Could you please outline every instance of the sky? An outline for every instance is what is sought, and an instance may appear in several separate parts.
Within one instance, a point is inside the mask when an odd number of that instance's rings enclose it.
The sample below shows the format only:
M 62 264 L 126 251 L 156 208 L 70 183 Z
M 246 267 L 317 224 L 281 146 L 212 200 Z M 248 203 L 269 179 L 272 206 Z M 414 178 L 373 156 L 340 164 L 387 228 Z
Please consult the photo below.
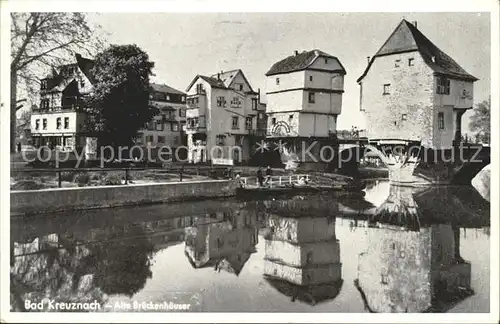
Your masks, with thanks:
M 480 79 L 474 85 L 474 102 L 479 103 L 490 96 L 490 13 L 410 13 L 97 13 L 89 14 L 89 21 L 100 25 L 110 44 L 136 44 L 148 53 L 151 61 L 155 62 L 153 81 L 167 84 L 184 92 L 196 74 L 211 75 L 223 70 L 242 69 L 254 89 L 261 88 L 261 92 L 265 93 L 265 74 L 274 63 L 293 54 L 295 50 L 310 50 L 315 48 L 336 56 L 347 70 L 344 82 L 343 109 L 338 121 L 338 129 L 349 129 L 354 125 L 364 128 L 364 120 L 359 111 L 359 87 L 356 81 L 367 66 L 367 56 L 373 56 L 404 17 L 408 21 L 417 21 L 418 27 L 430 40 L 462 66 L 466 71 Z M 469 112 L 465 115 L 463 126 L 467 129 Z

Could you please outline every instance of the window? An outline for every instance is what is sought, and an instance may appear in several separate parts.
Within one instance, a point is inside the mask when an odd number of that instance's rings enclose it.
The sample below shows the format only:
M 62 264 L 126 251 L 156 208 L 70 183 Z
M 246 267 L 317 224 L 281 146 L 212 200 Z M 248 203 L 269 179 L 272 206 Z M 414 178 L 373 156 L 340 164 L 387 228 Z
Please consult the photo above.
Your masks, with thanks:
M 58 117 L 56 120 L 56 127 L 57 129 L 61 129 L 61 121 L 62 123 L 61 117 Z
M 243 91 L 243 84 L 239 84 L 239 90 L 242 91 Z
M 275 125 L 276 123 L 276 118 L 274 118 L 276 117 L 272 118 L 272 124 Z
M 85 80 L 81 79 L 80 82 L 80 86 L 81 88 L 85 87 Z
M 442 130 L 446 129 L 445 128 L 444 114 L 443 112 L 439 112 L 438 115 L 438 128 Z
M 222 107 L 223 109 L 226 105 L 226 102 L 225 97 L 221 96 L 220 96 L 218 97 L 217 98 L 217 107 Z
M 158 136 L 157 141 L 159 143 L 165 143 L 165 136 Z
M 166 100 L 169 101 L 170 99 L 170 95 L 166 95 Z
M 414 58 L 409 58 L 408 61 L 408 65 L 410 66 L 414 66 Z
M 251 117 L 246 117 L 245 125 L 247 130 L 251 130 L 252 128 L 253 122 L 253 118 Z
M 312 83 L 313 79 L 313 76 L 309 76 L 309 79 Z
M 252 110 L 255 110 L 253 111 L 257 110 L 257 99 L 253 98 L 252 101 Z
M 156 120 L 155 123 L 155 130 L 158 131 L 163 131 L 164 127 L 163 121 L 161 120 Z
M 276 78 L 276 85 L 279 85 L 280 83 L 280 79 L 278 78 Z
M 239 118 L 237 116 L 233 116 L 232 119 L 232 129 L 239 129 Z
M 437 80 L 437 93 L 440 94 L 444 94 L 449 95 L 450 93 L 450 81 L 448 78 L 444 77 L 438 77 Z
M 179 132 L 179 124 L 177 122 L 173 122 L 172 124 L 171 122 L 171 131 L 177 132 L 178 130 Z
M 196 88 L 196 92 L 199 94 L 203 93 L 204 91 L 204 89 L 203 84 L 197 84 Z
M 184 109 L 179 109 L 179 117 L 185 117 L 186 115 L 186 113 Z
M 402 114 L 401 120 L 402 119 L 404 121 L 408 120 L 407 119 L 407 114 Z
M 49 99 L 42 99 L 40 104 L 40 108 L 43 109 L 48 109 L 49 107 Z
M 154 136 L 153 135 L 149 135 L 147 136 L 146 137 L 146 143 L 153 143 L 154 139 Z
M 310 92 L 308 95 L 308 99 L 309 103 L 315 103 L 315 94 L 314 92 Z
M 39 130 L 40 124 L 40 119 L 36 119 L 35 124 L 35 129 L 38 130 Z
M 293 119 L 293 114 L 289 115 L 289 121 L 290 123 Z
M 402 60 L 398 59 L 396 60 L 395 61 L 395 65 L 396 69 L 398 67 L 400 67 L 400 63 L 401 61 Z
M 182 96 L 181 99 L 182 102 L 185 102 L 186 101 L 186 97 L 184 96 Z
M 46 130 L 47 128 L 47 119 L 44 118 L 42 122 L 43 124 L 43 130 Z
M 328 58 L 325 58 L 325 64 L 328 64 Z
M 47 89 L 47 80 L 42 80 L 41 83 L 41 90 L 43 90 Z
M 390 86 L 392 85 L 388 84 L 384 84 L 383 87 L 383 95 L 387 95 L 390 94 Z
M 216 145 L 224 145 L 225 139 L 225 135 L 217 135 L 216 138 Z
M 64 120 L 64 129 L 69 129 L 69 117 L 65 117 Z

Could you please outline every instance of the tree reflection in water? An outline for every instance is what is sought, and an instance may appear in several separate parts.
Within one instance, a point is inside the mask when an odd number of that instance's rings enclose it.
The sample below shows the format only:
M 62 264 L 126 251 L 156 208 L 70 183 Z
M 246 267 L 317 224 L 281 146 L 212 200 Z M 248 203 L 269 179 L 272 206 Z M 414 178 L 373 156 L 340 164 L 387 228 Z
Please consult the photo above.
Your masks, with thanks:
M 133 226 L 128 228 L 120 227 L 94 230 L 81 241 L 75 238 L 67 239 L 62 235 L 56 234 L 45 235 L 24 243 L 12 242 L 11 247 L 11 285 L 10 290 L 12 311 L 27 311 L 24 307 L 24 300 L 28 299 L 37 303 L 48 299 L 64 302 L 91 302 L 96 301 L 102 305 L 106 303 L 108 295 L 121 294 L 131 296 L 143 288 L 147 279 L 151 277 L 150 264 L 152 246 L 141 227 Z

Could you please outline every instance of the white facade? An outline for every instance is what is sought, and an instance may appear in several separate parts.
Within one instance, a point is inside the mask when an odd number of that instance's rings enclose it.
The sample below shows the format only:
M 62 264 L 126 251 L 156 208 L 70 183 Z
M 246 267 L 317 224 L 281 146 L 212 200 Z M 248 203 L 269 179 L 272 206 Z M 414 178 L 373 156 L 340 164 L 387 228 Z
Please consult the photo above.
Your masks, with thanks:
M 268 137 L 327 137 L 336 131 L 337 116 L 342 112 L 342 99 L 345 71 L 337 58 L 315 49 L 313 59 L 308 65 L 298 70 L 290 71 L 286 70 L 282 72 L 272 70 L 267 75 L 266 85 L 268 124 Z M 297 60 L 301 60 L 304 53 L 296 54 Z M 311 58 L 305 57 L 306 60 Z
M 209 77 L 197 76 L 187 90 L 188 102 L 186 129 L 189 161 L 194 163 L 205 162 L 215 159 L 227 159 L 239 162 L 250 159 L 250 136 L 258 130 L 258 120 L 263 118 L 263 112 L 260 108 L 258 94 L 253 90 L 240 69 Z M 234 73 L 229 79 L 226 75 Z
M 31 119 L 31 134 L 33 141 L 34 147 L 47 146 L 61 150 L 72 150 L 76 148 L 81 148 L 85 146 L 85 136 L 86 132 L 85 125 L 87 116 L 81 109 L 81 99 L 83 95 L 90 92 L 92 87 L 90 80 L 82 69 L 79 63 L 61 66 L 59 72 L 54 71 L 53 74 L 41 80 L 40 102 L 40 106 L 32 110 Z M 59 80 L 56 84 L 53 79 Z

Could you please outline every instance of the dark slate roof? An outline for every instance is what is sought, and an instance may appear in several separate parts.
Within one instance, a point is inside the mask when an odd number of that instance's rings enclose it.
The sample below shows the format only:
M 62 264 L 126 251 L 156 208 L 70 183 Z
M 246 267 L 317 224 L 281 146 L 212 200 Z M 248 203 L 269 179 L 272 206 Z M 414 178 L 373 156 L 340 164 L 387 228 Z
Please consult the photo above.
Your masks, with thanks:
M 226 87 L 230 87 L 234 79 L 241 70 L 239 69 L 235 69 L 237 70 L 226 71 L 221 73 L 214 74 L 210 77 L 212 78 L 215 79 L 219 79 L 224 83 Z
M 309 51 L 304 51 L 295 55 L 290 56 L 274 64 L 266 74 L 267 76 L 298 71 L 307 69 L 315 60 L 318 57 L 327 57 L 332 58 L 337 60 L 341 66 L 340 61 L 336 57 L 317 49 Z M 346 73 L 345 69 L 342 66 L 342 70 L 344 74 Z
M 77 63 L 77 64 L 80 69 L 89 80 L 91 83 L 95 83 L 95 79 L 93 76 L 91 72 L 91 70 L 94 66 L 94 61 L 83 57 L 79 54 L 75 55 Z
M 298 300 L 312 306 L 324 302 L 330 302 L 336 298 L 341 292 L 343 285 L 343 279 L 334 282 L 315 285 L 297 285 L 289 282 L 282 279 L 267 275 L 264 275 L 264 279 L 275 289 L 282 294 L 294 300 Z
M 377 57 L 405 52 L 418 51 L 421 55 L 424 61 L 434 72 L 454 78 L 463 79 L 473 81 L 477 81 L 478 79 L 465 71 L 463 68 L 448 55 L 441 50 L 424 35 L 412 24 L 403 19 L 386 41 L 371 60 L 361 77 L 356 81 L 360 82 L 366 75 L 369 69 Z
M 151 87 L 152 87 L 154 91 L 159 92 L 173 94 L 177 94 L 184 95 L 185 93 L 176 89 L 173 88 L 165 84 L 163 84 L 151 83 Z
M 54 69 L 43 79 L 49 79 L 51 86 L 47 91 L 61 91 L 65 88 L 73 81 L 75 77 L 75 73 L 66 73 L 70 67 L 78 67 L 91 83 L 95 83 L 95 79 L 92 75 L 91 70 L 94 65 L 94 61 L 83 57 L 79 54 L 75 54 L 76 63 L 72 63 L 59 66 L 59 73 Z

